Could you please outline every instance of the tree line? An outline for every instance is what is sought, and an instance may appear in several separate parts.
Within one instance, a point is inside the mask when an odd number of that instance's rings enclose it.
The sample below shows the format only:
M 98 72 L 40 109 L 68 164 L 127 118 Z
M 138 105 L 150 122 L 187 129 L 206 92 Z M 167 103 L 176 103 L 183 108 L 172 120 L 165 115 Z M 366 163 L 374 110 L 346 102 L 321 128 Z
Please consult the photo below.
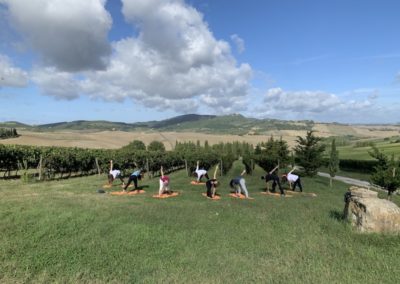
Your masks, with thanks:
M 19 133 L 18 135 L 16 128 L 0 128 L 0 139 L 14 138 L 19 137 Z
M 267 141 L 259 143 L 255 146 L 245 142 L 233 142 L 210 145 L 207 141 L 202 145 L 198 142 L 176 142 L 174 149 L 167 152 L 162 142 L 154 141 L 147 146 L 141 141 L 135 140 L 122 148 L 113 150 L 103 149 L 92 149 L 61 147 L 42 147 L 15 145 L 0 145 L 0 172 L 3 172 L 3 177 L 9 176 L 14 171 L 16 176 L 20 170 L 24 175 L 33 171 L 41 180 L 45 179 L 64 178 L 108 172 L 110 159 L 116 163 L 125 175 L 137 167 L 146 170 L 150 176 L 158 175 L 162 165 L 166 173 L 186 168 L 188 175 L 195 170 L 196 161 L 200 161 L 202 167 L 207 170 L 216 164 L 220 164 L 221 174 L 225 175 L 230 169 L 235 160 L 241 159 L 245 166 L 248 174 L 251 174 L 257 164 L 266 171 L 271 171 L 277 164 L 282 168 L 298 165 L 304 170 L 299 175 L 314 176 L 322 165 L 327 166 L 332 179 L 339 170 L 339 165 L 366 168 L 371 172 L 371 181 L 376 184 L 387 189 L 390 194 L 400 186 L 400 161 L 393 156 L 388 157 L 374 146 L 369 154 L 377 161 L 372 163 L 366 160 L 367 165 L 360 161 L 340 160 L 334 138 L 332 141 L 330 154 L 328 160 L 324 157 L 325 145 L 321 142 L 322 138 L 316 137 L 313 131 L 308 131 L 305 137 L 298 136 L 295 146 L 291 152 L 286 141 L 281 138 L 275 139 L 272 135 Z

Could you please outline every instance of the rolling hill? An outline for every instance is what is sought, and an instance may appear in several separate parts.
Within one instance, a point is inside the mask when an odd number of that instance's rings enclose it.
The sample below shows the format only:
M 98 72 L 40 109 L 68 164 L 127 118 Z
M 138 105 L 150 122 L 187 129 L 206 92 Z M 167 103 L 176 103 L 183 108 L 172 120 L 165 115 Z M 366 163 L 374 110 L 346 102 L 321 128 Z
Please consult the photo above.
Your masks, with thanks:
M 223 116 L 190 114 L 187 114 L 160 121 L 154 121 L 130 123 L 120 122 L 113 122 L 101 120 L 97 121 L 90 121 L 80 120 L 68 122 L 60 122 L 33 126 L 15 122 L 8 122 L 0 123 L 0 127 L 10 127 L 28 129 L 32 131 L 47 132 L 73 130 L 81 130 L 93 132 L 98 131 L 131 131 L 144 130 L 171 131 L 184 132 L 191 131 L 214 134 L 229 134 L 242 135 L 249 134 L 254 135 L 261 134 L 271 130 L 311 130 L 315 122 L 309 121 L 287 121 L 271 119 L 262 119 L 248 118 L 238 114 L 227 115 Z

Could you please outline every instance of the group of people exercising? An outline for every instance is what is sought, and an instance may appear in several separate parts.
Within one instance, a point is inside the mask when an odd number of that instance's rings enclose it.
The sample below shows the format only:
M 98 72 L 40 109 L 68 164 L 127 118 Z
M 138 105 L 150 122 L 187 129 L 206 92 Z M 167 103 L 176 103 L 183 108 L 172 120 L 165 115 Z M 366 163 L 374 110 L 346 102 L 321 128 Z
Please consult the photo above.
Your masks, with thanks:
M 288 182 L 291 189 L 294 191 L 298 186 L 301 193 L 303 190 L 300 177 L 292 173 L 296 168 L 295 166 L 289 173 L 282 175 L 281 180 L 275 171 L 280 167 L 277 166 L 264 176 L 260 177 L 267 182 L 272 181 L 272 188 L 271 192 L 275 194 L 277 184 L 280 191 L 281 196 L 285 196 L 285 193 L 281 186 L 281 182 Z M 115 179 L 119 178 L 122 183 L 124 193 L 131 183 L 134 182 L 134 190 L 138 190 L 138 180 L 142 179 L 143 171 L 139 169 L 131 173 L 126 184 L 118 166 L 113 164 L 112 159 L 110 162 L 110 170 L 108 176 L 109 185 L 111 185 Z M 207 190 L 206 194 L 208 198 L 214 199 L 216 195 L 216 189 L 220 184 L 217 179 L 218 165 L 216 166 L 212 180 L 209 178 L 207 170 L 199 168 L 199 161 L 197 161 L 196 170 L 192 173 L 196 178 L 196 183 L 200 183 L 203 177 L 206 179 L 205 185 Z M 242 195 L 246 198 L 250 198 L 246 185 L 246 182 L 243 176 L 247 173 L 244 169 L 240 175 L 232 179 L 229 184 L 231 188 L 235 190 L 236 197 L 240 197 Z M 169 186 L 170 178 L 164 174 L 163 166 L 160 170 L 159 191 L 159 196 L 171 193 Z

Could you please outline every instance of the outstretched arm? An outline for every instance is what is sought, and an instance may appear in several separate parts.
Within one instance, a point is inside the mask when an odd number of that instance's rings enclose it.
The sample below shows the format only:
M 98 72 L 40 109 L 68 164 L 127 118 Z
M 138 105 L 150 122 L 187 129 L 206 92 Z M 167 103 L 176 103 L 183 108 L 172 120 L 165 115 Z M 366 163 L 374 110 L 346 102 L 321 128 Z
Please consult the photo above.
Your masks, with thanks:
M 199 169 L 199 161 L 197 161 L 196 171 L 200 170 Z
M 113 169 L 113 162 L 114 161 L 110 160 L 110 173 Z
M 279 168 L 279 165 L 276 166 L 276 167 L 269 172 L 269 174 L 272 174 L 275 170 Z
M 219 165 L 217 165 L 215 169 L 213 178 L 216 179 L 217 175 L 217 172 L 219 168 Z
M 295 166 L 293 168 L 288 174 L 290 174 L 298 168 Z
M 246 175 L 246 169 L 244 169 L 240 175 L 243 176 L 245 173 Z
M 161 172 L 161 176 L 163 179 L 164 175 L 163 168 L 161 165 L 160 174 Z

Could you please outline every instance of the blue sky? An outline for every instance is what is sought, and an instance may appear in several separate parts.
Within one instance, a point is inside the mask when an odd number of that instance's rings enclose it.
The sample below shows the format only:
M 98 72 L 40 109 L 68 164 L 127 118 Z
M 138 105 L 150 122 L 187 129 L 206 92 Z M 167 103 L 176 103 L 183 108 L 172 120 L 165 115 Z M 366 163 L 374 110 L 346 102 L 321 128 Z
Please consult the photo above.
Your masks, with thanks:
M 0 0 L 0 121 L 15 120 L 31 124 L 78 120 L 105 120 L 131 122 L 163 119 L 186 113 L 219 114 L 240 113 L 248 117 L 352 123 L 400 123 L 400 38 L 398 32 L 400 25 L 400 2 L 393 0 L 316 1 L 300 0 L 261 1 L 257 0 L 94 0 L 89 1 L 71 0 Z

